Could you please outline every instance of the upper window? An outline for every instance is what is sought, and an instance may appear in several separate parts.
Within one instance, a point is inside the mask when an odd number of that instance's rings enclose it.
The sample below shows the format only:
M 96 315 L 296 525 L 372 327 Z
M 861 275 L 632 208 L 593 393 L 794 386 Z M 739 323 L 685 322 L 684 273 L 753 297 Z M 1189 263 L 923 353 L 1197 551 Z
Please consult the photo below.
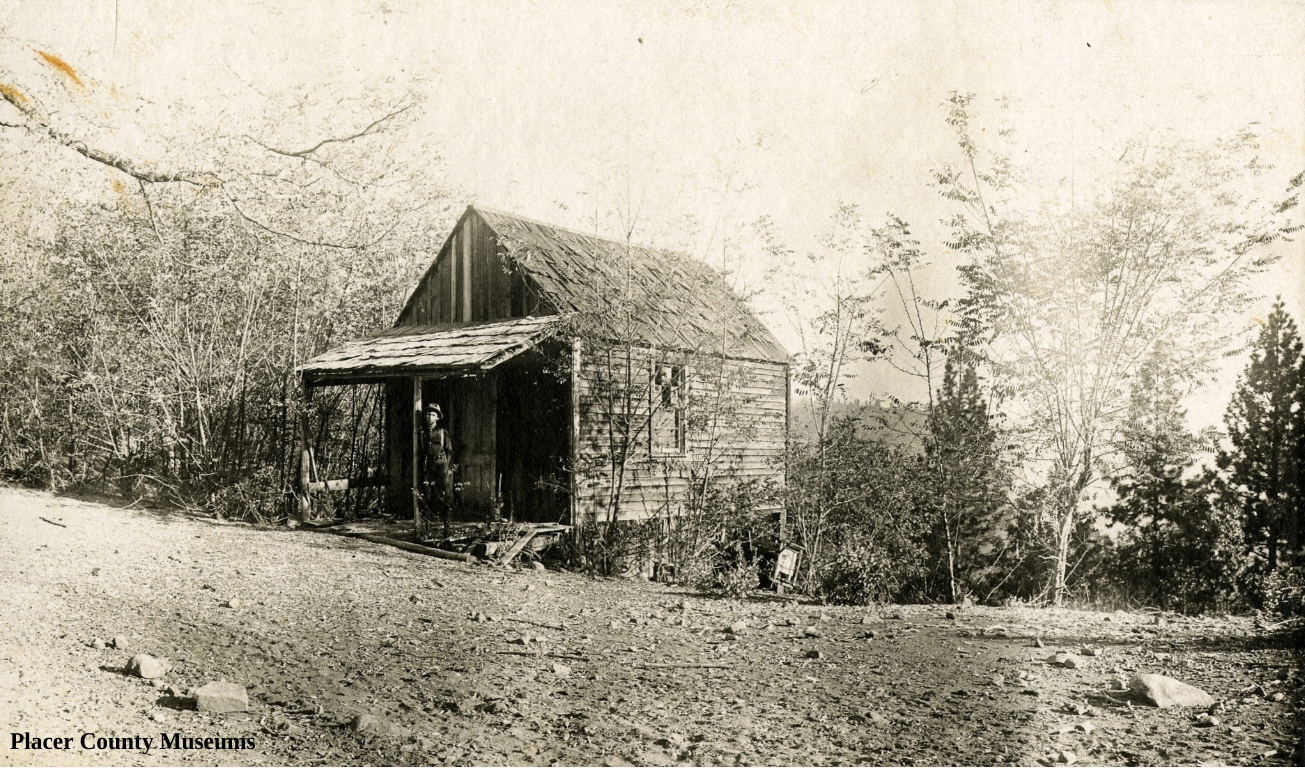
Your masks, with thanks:
M 685 453 L 686 443 L 685 425 L 686 373 L 684 367 L 659 362 L 652 371 L 651 388 L 650 446 L 653 455 L 679 455 Z

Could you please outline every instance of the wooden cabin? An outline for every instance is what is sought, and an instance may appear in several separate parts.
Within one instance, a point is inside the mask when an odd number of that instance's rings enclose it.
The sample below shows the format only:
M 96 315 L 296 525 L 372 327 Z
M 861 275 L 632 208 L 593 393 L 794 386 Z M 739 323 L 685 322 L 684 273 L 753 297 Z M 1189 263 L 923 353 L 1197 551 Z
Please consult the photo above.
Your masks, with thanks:
M 419 441 L 423 409 L 436 402 L 447 419 L 457 483 L 455 519 L 478 520 L 500 516 L 525 523 L 636 520 L 677 515 L 695 484 L 707 477 L 782 482 L 789 409 L 789 355 L 716 271 L 682 254 L 609 240 L 479 206 L 466 209 L 391 328 L 318 355 L 299 369 L 305 389 L 366 384 L 383 385 L 385 403 L 378 477 L 332 480 L 314 477 L 305 448 L 300 512 L 310 516 L 309 491 L 383 484 L 382 503 L 392 514 L 411 515 L 421 533 Z M 618 474 L 622 491 L 618 511 L 612 515 L 612 485 Z M 624 471 L 613 470 L 612 456 L 625 456 Z

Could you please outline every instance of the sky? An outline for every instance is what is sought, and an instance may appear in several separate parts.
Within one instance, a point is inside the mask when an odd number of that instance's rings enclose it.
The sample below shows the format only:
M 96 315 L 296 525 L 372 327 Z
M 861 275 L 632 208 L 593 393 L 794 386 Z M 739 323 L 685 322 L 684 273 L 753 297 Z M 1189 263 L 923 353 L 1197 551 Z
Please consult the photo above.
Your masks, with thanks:
M 707 258 L 759 216 L 770 216 L 787 244 L 799 251 L 813 247 L 839 203 L 854 203 L 873 222 L 892 212 L 919 224 L 937 265 L 931 288 L 945 293 L 953 278 L 936 223 L 945 213 L 929 172 L 956 155 L 942 105 L 950 91 L 973 92 L 984 109 L 1007 99 L 1022 155 L 1062 195 L 1083 194 L 1110 166 L 1127 140 L 1168 136 L 1208 141 L 1254 125 L 1276 183 L 1305 169 L 1305 6 L 1297 2 L 999 2 L 818 2 L 430 2 L 343 0 L 328 2 L 109 0 L 0 0 L 0 33 L 51 49 L 101 81 L 155 103 L 235 115 L 249 95 L 340 84 L 340 89 L 407 88 L 424 96 L 418 127 L 438 149 L 448 179 L 466 199 L 556 223 L 592 229 L 596 211 L 638 211 L 637 240 L 692 248 Z M 1261 294 L 1281 293 L 1295 317 L 1305 319 L 1305 249 L 1282 245 L 1283 260 L 1254 287 Z M 1234 360 L 1207 395 L 1193 403 L 1194 422 L 1217 423 L 1238 365 Z M 850 391 L 861 398 L 898 386 L 886 371 L 863 370 Z M 1248 328 L 1267 312 L 1267 297 L 1240 319 Z

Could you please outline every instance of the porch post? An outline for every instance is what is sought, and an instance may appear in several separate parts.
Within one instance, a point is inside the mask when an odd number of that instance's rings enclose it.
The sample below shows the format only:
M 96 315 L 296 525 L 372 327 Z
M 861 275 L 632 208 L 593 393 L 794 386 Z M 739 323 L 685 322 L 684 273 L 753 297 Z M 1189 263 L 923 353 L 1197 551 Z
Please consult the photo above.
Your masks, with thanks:
M 414 376 L 412 382 L 413 387 L 411 444 L 412 466 L 411 484 L 412 496 L 412 506 L 415 534 L 419 537 L 426 535 L 420 507 L 421 483 L 420 431 L 423 427 L 422 377 Z
M 581 341 L 573 338 L 571 348 L 571 364 L 569 458 L 570 463 L 569 482 L 569 492 L 570 524 L 577 527 L 580 523 L 579 517 L 578 489 L 579 485 L 577 474 L 579 470 L 578 464 L 580 447 L 580 395 L 579 390 L 581 374 Z
M 306 408 L 311 399 L 311 388 L 304 381 L 303 388 L 303 402 L 301 408 L 299 422 L 300 451 L 299 474 L 299 519 L 301 523 L 311 522 L 312 514 L 309 485 L 311 481 L 311 458 L 309 442 L 309 422 Z

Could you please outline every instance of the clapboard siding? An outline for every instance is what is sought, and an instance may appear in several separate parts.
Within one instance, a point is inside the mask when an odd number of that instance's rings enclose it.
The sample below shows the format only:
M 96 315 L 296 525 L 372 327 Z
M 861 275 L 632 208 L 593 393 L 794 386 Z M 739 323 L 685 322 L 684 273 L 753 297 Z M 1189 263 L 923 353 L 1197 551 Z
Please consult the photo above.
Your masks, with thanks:
M 653 455 L 644 429 L 627 465 L 619 521 L 679 514 L 686 497 L 694 466 L 712 465 L 712 472 L 741 480 L 757 479 L 783 482 L 783 461 L 787 435 L 787 373 L 785 364 L 726 359 L 723 367 L 718 359 L 676 355 L 675 363 L 687 367 L 686 417 L 700 428 L 687 430 L 683 456 Z M 580 412 L 576 510 L 592 519 L 609 520 L 606 508 L 610 485 L 609 415 L 601 393 L 605 381 L 625 379 L 624 353 L 610 363 L 593 355 L 583 356 L 576 388 Z M 634 367 L 631 376 L 641 407 L 631 415 L 640 426 L 647 421 L 652 400 L 649 379 L 653 361 L 669 358 L 652 350 L 635 350 L 631 355 Z M 714 419 L 719 432 L 714 448 L 704 427 Z M 717 397 L 716 377 L 726 384 L 722 395 Z

